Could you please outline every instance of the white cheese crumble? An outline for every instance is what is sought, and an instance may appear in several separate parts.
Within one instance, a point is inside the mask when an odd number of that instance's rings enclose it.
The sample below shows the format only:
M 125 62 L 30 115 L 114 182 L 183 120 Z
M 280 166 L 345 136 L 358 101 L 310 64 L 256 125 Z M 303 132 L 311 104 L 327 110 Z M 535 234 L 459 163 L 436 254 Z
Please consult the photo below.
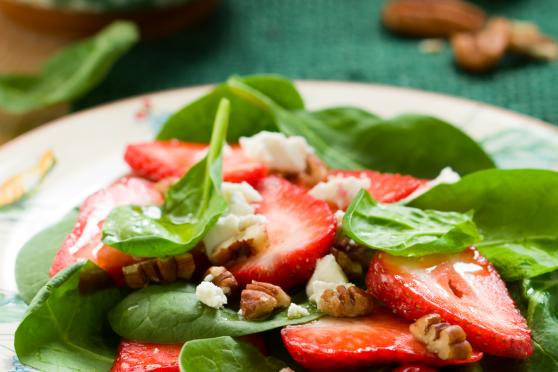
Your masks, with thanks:
M 256 204 L 262 201 L 262 197 L 252 186 L 245 182 L 239 183 L 234 183 L 224 182 L 221 188 L 224 199 L 228 202 L 228 213 L 231 214 L 241 216 L 255 214 Z
M 294 303 L 291 303 L 288 308 L 287 313 L 288 318 L 290 319 L 303 317 L 309 315 L 309 311 L 305 308 L 302 306 L 298 305 Z
M 265 234 L 265 225 L 267 221 L 263 215 L 255 214 L 257 203 L 262 202 L 262 197 L 252 186 L 245 182 L 239 183 L 231 183 L 223 182 L 222 187 L 223 198 L 228 202 L 228 208 L 225 214 L 220 217 L 217 222 L 209 231 L 203 240 L 206 252 L 211 261 L 222 250 L 226 250 L 235 242 L 248 237 L 252 239 L 260 235 Z M 250 233 L 246 231 L 250 229 Z
M 345 212 L 341 210 L 337 210 L 334 214 L 334 216 L 336 220 L 336 228 L 337 226 L 336 233 L 337 235 L 341 234 L 343 230 L 343 221 L 345 214 Z
M 416 198 L 428 191 L 432 188 L 438 185 L 443 184 L 452 184 L 457 182 L 461 179 L 460 175 L 456 172 L 450 167 L 445 167 L 436 178 L 427 182 L 424 186 L 420 187 L 404 199 L 399 202 L 404 203 L 408 201 Z
M 303 137 L 297 136 L 288 137 L 281 133 L 263 131 L 251 137 L 240 137 L 239 142 L 243 152 L 248 158 L 263 163 L 271 170 L 288 173 L 300 173 L 306 170 L 308 156 L 314 153 L 312 148 Z
M 321 182 L 314 186 L 308 193 L 316 198 L 329 202 L 327 204 L 333 205 L 340 209 L 346 209 L 361 189 L 368 189 L 370 186 L 370 180 L 367 178 L 359 178 L 352 176 L 347 177 L 339 176 L 329 176 L 326 182 Z
M 318 302 L 323 292 L 327 289 L 334 289 L 339 285 L 343 285 L 348 283 L 348 279 L 342 269 L 336 261 L 334 255 L 330 254 L 318 260 L 314 272 L 309 281 L 306 287 L 306 294 L 311 301 Z
M 210 307 L 217 309 L 222 308 L 227 302 L 227 298 L 221 288 L 217 286 L 213 283 L 209 281 L 202 281 L 196 288 L 195 294 L 197 299 L 204 304 Z
M 210 259 L 224 242 L 240 239 L 243 233 L 250 227 L 258 225 L 264 225 L 267 223 L 267 219 L 262 215 L 255 214 L 240 216 L 232 214 L 227 214 L 227 215 L 220 217 L 217 222 L 209 231 L 203 240 L 206 251 L 206 253 Z

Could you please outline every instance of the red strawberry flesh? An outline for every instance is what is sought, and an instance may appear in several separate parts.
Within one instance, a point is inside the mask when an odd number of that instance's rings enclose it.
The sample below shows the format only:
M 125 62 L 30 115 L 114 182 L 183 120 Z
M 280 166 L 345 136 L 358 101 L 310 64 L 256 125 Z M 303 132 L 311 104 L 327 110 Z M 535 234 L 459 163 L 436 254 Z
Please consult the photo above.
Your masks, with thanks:
M 122 340 L 118 349 L 116 359 L 110 372 L 142 372 L 146 371 L 155 372 L 179 372 L 178 360 L 182 345 L 178 344 L 165 345 L 159 344 L 152 344 L 136 342 L 132 341 Z
M 136 174 L 157 181 L 170 177 L 181 177 L 194 165 L 206 155 L 208 148 L 207 144 L 188 143 L 175 140 L 159 141 L 128 145 L 124 158 Z M 228 182 L 240 182 L 245 181 L 251 184 L 255 184 L 267 174 L 267 168 L 262 164 L 248 159 L 243 153 L 239 146 L 231 146 L 225 149 L 223 159 L 223 179 Z
M 266 225 L 269 242 L 269 247 L 256 255 L 232 265 L 230 269 L 242 287 L 254 280 L 267 282 L 281 286 L 285 289 L 304 284 L 310 277 L 315 267 L 317 259 L 326 254 L 334 239 L 336 228 L 336 221 L 326 202 L 311 197 L 304 189 L 278 177 L 267 177 L 258 184 L 257 189 L 262 194 L 263 200 L 256 212 L 265 216 L 268 221 Z
M 362 178 L 366 178 L 370 180 L 370 186 L 367 191 L 372 195 L 375 200 L 384 203 L 391 203 L 399 201 L 405 198 L 420 188 L 427 185 L 428 180 L 415 178 L 411 176 L 398 174 L 382 173 L 370 170 L 359 171 L 339 170 L 332 170 L 329 175 L 332 176 L 337 176 Z
M 482 353 L 474 352 L 471 359 L 456 361 L 444 361 L 426 350 L 425 346 L 416 339 L 410 332 L 408 322 L 384 310 L 379 310 L 370 316 L 359 318 L 325 318 L 299 326 L 288 326 L 281 331 L 283 342 L 293 358 L 304 367 L 313 370 L 350 369 L 382 364 L 399 363 L 416 363 L 432 365 L 443 365 L 475 362 L 482 357 Z
M 366 280 L 368 290 L 392 309 L 406 319 L 413 320 L 430 313 L 437 313 L 448 323 L 460 325 L 466 332 L 467 338 L 476 349 L 498 356 L 514 358 L 528 358 L 532 352 L 530 332 L 525 320 L 517 309 L 507 290 L 505 285 L 492 265 L 472 247 L 460 253 L 452 255 L 435 255 L 418 258 L 395 257 L 384 253 L 378 253 L 372 262 Z
M 104 220 L 113 208 L 120 205 L 133 204 L 139 205 L 158 204 L 162 203 L 162 197 L 151 182 L 136 178 L 123 178 L 112 185 L 95 193 L 86 199 L 80 209 L 77 222 L 74 229 L 66 239 L 53 261 L 49 274 L 53 276 L 65 268 L 81 259 L 88 259 L 94 262 L 100 267 L 109 273 L 118 283 L 122 282 L 121 266 L 135 262 L 132 257 L 111 247 L 102 244 L 102 227 Z

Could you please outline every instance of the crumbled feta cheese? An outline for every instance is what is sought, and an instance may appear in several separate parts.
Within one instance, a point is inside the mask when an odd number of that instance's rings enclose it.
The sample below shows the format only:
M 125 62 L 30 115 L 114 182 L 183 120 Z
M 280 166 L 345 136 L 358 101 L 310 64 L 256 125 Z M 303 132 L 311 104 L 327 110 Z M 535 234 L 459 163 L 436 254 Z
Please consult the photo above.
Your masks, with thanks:
M 321 297 L 321 295 L 325 289 L 338 287 L 337 285 L 348 283 L 348 279 L 340 266 L 336 261 L 334 255 L 329 254 L 317 261 L 316 267 L 306 287 L 306 293 L 309 299 L 315 301 Z
M 313 150 L 303 137 L 297 136 L 287 137 L 281 133 L 263 131 L 251 137 L 240 137 L 239 142 L 243 152 L 249 158 L 263 163 L 271 170 L 289 173 L 299 173 L 305 171 L 307 166 L 307 159 L 309 155 L 313 154 Z
M 370 187 L 370 180 L 367 178 L 359 178 L 351 176 L 347 177 L 339 176 L 329 176 L 326 182 L 321 182 L 314 186 L 308 193 L 318 199 L 324 200 L 340 209 L 346 209 L 361 189 L 366 189 Z
M 287 313 L 288 318 L 290 319 L 303 317 L 309 315 L 309 311 L 304 307 L 296 304 L 295 303 L 291 303 L 288 308 Z
M 228 213 L 231 214 L 241 216 L 253 214 L 255 213 L 256 206 L 254 204 L 262 201 L 262 197 L 252 186 L 245 182 L 239 183 L 232 183 L 224 182 L 221 187 L 223 196 L 228 204 Z
M 399 202 L 404 203 L 410 200 L 412 200 L 418 197 L 437 185 L 444 184 L 450 184 L 458 182 L 461 178 L 459 174 L 450 167 L 445 167 L 436 178 L 427 182 L 424 186 L 420 187 L 404 199 Z
M 241 237 L 246 230 L 253 226 L 266 224 L 267 220 L 263 215 L 253 214 L 240 216 L 233 214 L 228 214 L 219 218 L 217 222 L 209 231 L 203 240 L 207 255 L 211 258 L 222 243 L 230 240 L 234 241 Z
M 224 293 L 222 289 L 211 282 L 207 281 L 202 281 L 196 288 L 196 292 L 195 294 L 197 299 L 204 304 L 210 307 L 218 309 L 223 307 L 223 305 L 227 304 L 227 298 Z

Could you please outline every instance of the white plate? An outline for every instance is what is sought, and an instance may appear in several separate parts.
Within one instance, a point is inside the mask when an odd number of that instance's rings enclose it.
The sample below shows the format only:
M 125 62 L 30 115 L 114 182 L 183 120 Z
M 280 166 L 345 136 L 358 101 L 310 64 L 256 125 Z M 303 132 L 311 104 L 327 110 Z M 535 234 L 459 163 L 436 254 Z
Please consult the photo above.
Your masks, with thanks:
M 128 171 L 122 157 L 126 144 L 153 138 L 154 132 L 166 116 L 209 90 L 209 85 L 169 91 L 128 99 L 65 117 L 22 136 L 0 148 L 0 181 L 34 163 L 45 149 L 52 148 L 59 162 L 34 196 L 17 207 L 0 212 L 0 370 L 15 370 L 17 365 L 12 352 L 12 332 L 17 323 L 16 318 L 24 309 L 24 305 L 14 295 L 16 290 L 14 269 L 17 252 L 25 242 L 37 232 L 60 219 L 68 210 L 80 203 L 85 197 Z M 350 105 L 359 106 L 386 117 L 409 112 L 430 114 L 446 120 L 460 127 L 481 143 L 501 167 L 530 167 L 558 169 L 558 130 L 550 125 L 529 117 L 477 102 L 420 91 L 377 85 L 336 82 L 323 82 L 305 81 L 297 84 L 309 108 L 314 109 L 331 106 Z

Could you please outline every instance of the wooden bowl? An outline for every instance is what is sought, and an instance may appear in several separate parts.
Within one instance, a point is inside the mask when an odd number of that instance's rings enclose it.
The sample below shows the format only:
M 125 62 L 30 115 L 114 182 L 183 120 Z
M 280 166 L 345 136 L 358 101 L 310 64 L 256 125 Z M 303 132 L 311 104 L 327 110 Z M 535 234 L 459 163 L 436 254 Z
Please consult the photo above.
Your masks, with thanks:
M 0 0 L 0 11 L 7 17 L 29 28 L 53 34 L 71 34 L 86 35 L 91 34 L 117 19 L 124 19 L 136 22 L 140 28 L 143 37 L 154 38 L 167 35 L 187 27 L 195 26 L 212 14 L 218 4 L 218 0 L 193 0 L 180 5 L 164 8 L 154 8 L 123 11 L 100 12 L 83 10 L 73 10 L 62 8 L 39 7 L 15 0 Z

